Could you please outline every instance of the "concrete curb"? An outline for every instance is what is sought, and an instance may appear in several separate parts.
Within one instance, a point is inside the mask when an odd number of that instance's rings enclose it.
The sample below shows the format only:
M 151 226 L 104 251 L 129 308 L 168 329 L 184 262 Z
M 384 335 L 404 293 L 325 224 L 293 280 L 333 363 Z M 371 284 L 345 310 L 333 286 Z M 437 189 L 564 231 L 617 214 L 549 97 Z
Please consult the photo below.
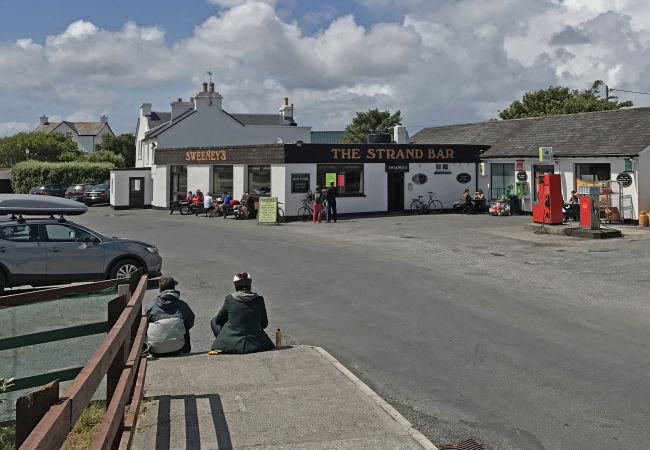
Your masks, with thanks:
M 346 377 L 358 388 L 369 397 L 401 426 L 423 449 L 430 450 L 440 450 L 432 443 L 421 433 L 415 429 L 411 423 L 374 391 L 323 348 L 315 346 L 305 346 L 316 350 L 329 361 Z

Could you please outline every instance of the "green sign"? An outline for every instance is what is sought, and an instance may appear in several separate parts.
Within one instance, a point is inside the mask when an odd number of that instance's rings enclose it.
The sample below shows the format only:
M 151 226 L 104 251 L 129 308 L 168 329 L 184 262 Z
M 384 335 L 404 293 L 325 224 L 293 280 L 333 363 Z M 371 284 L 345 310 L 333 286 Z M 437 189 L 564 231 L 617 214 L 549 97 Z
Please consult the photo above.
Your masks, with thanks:
M 632 159 L 628 158 L 627 157 L 624 161 L 624 170 L 625 172 L 629 172 L 633 171 L 633 163 Z
M 331 183 L 334 183 L 334 186 L 337 186 L 337 174 L 335 173 L 326 173 L 326 186 L 324 187 L 329 187 Z
M 553 159 L 553 149 L 552 147 L 548 147 L 540 146 L 539 149 L 539 160 L 542 161 L 548 161 Z
M 258 219 L 258 223 L 262 224 L 265 223 L 271 223 L 275 224 L 277 221 L 277 217 L 278 197 L 259 197 Z

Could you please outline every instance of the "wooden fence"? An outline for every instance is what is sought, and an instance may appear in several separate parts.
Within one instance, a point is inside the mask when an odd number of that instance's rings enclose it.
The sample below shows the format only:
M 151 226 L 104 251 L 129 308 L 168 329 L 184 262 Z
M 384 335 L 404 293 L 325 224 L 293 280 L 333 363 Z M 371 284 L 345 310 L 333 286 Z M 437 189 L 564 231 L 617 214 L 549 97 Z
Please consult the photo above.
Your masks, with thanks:
M 107 409 L 91 449 L 126 448 L 130 445 L 142 396 L 146 371 L 146 359 L 140 355 L 146 336 L 147 320 L 142 314 L 142 302 L 147 286 L 147 278 L 140 270 L 131 280 L 130 286 L 118 291 L 119 296 L 108 302 L 108 321 L 104 329 L 108 334 L 84 366 L 78 372 L 70 386 L 59 396 L 59 378 L 19 398 L 16 404 L 16 449 L 59 449 L 98 389 L 102 380 L 106 376 L 107 389 L 106 398 Z M 39 301 L 52 300 L 63 295 L 45 290 L 22 295 L 43 295 Z M 73 327 L 72 337 L 85 335 L 82 326 Z M 30 342 L 43 342 L 44 336 L 29 335 Z M 67 334 L 60 330 L 54 330 L 68 337 L 59 337 L 63 339 L 71 338 L 69 328 Z

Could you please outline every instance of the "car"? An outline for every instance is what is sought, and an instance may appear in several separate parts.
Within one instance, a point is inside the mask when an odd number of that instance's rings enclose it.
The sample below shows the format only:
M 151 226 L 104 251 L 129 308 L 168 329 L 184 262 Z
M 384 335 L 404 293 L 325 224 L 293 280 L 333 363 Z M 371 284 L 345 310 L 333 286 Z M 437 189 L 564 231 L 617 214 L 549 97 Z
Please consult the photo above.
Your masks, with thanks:
M 83 201 L 86 205 L 109 204 L 110 200 L 110 184 L 97 184 L 90 189 L 85 192 L 84 196 Z
M 68 187 L 62 184 L 46 184 L 44 185 L 37 186 L 30 189 L 29 194 L 38 195 L 43 195 L 59 197 L 64 197 L 66 191 Z
M 40 286 L 85 281 L 129 278 L 132 273 L 141 268 L 151 279 L 161 276 L 162 259 L 156 246 L 145 241 L 107 236 L 69 220 L 65 216 L 82 214 L 87 211 L 87 206 L 69 199 L 41 198 L 26 194 L 0 194 L 0 215 L 5 214 L 10 217 L 0 221 L 0 292 L 6 287 L 25 285 Z
M 80 202 L 83 202 L 85 193 L 93 188 L 94 185 L 90 184 L 74 184 L 69 186 L 65 192 L 64 197 L 73 200 Z

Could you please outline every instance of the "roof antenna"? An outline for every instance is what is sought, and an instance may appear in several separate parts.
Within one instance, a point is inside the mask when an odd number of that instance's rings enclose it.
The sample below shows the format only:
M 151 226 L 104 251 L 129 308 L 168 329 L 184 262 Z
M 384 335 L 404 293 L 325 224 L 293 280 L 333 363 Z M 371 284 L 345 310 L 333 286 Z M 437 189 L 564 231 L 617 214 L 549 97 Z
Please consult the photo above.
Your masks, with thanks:
M 206 72 L 209 76 L 209 86 L 213 85 L 212 84 L 212 71 L 209 70 Z M 211 89 L 208 89 L 209 93 L 209 105 L 212 105 L 212 94 Z

